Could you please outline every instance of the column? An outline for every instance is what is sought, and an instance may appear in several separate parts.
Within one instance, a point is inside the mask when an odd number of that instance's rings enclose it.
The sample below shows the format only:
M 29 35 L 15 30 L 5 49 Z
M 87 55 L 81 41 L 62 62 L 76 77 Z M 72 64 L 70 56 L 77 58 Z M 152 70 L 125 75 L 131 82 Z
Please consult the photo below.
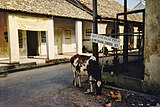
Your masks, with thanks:
M 136 37 L 134 34 L 134 48 L 137 48 L 137 37 L 138 37 L 136 33 Z M 138 28 L 137 27 L 135 28 L 134 26 L 134 32 L 138 32 Z
M 75 31 L 76 39 L 77 53 L 80 54 L 82 53 L 82 21 L 76 21 L 75 24 Z
M 123 49 L 123 46 L 124 36 L 120 36 L 119 39 L 120 37 L 120 48 Z M 119 32 L 122 33 L 124 32 L 124 26 L 119 26 Z
M 54 59 L 55 58 L 55 54 L 54 50 L 55 52 L 54 47 L 54 20 L 55 19 L 51 18 L 49 20 L 49 27 L 48 32 L 45 33 L 47 33 L 46 38 L 47 42 L 46 40 L 47 44 L 47 58 L 50 59 Z
M 18 35 L 18 31 L 14 18 L 16 16 L 10 15 L 8 15 L 8 23 L 7 21 L 8 26 L 7 24 L 8 30 L 8 38 L 9 52 L 9 57 L 10 63 L 18 63 L 19 61 L 19 44 Z
M 38 33 L 38 52 L 41 56 L 42 55 L 41 50 L 41 31 L 36 32 Z

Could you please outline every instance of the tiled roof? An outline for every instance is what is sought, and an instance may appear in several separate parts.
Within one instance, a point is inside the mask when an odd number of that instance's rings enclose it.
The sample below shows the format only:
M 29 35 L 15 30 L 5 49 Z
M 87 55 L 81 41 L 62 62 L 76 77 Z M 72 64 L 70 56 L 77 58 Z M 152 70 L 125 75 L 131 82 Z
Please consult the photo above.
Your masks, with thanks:
M 68 2 L 68 0 L 0 0 L 0 9 L 16 11 L 20 11 L 29 13 L 33 13 L 45 15 L 49 15 L 56 16 L 72 18 L 83 19 L 92 20 L 92 16 L 85 11 L 79 8 Z M 122 6 L 118 3 L 112 0 L 97 0 L 98 13 L 101 17 L 116 18 L 116 14 L 119 13 L 123 12 L 123 6 Z M 92 9 L 92 0 L 76 0 L 78 1 L 82 4 L 89 8 L 91 11 Z M 136 16 L 138 15 L 130 15 L 128 19 L 130 20 L 134 20 L 135 21 L 140 19 Z M 73 1 L 77 1 L 75 0 L 70 0 Z
M 47 15 L 57 16 L 73 18 L 84 19 L 90 19 L 91 21 L 92 17 L 92 16 L 88 14 L 84 11 L 76 7 L 65 0 L 0 0 L 0 9 L 9 10 L 20 11 L 30 13 L 42 14 Z
M 119 13 L 123 13 L 124 11 L 124 7 L 117 2 L 116 2 L 113 0 L 97 0 L 97 9 L 98 15 L 102 16 L 100 17 L 116 18 L 116 14 Z M 94 0 L 77 0 L 80 2 L 84 5 L 87 6 L 91 11 L 92 9 L 92 1 Z M 134 21 L 140 21 L 140 17 L 139 19 L 138 15 L 134 14 L 133 15 L 129 15 L 128 19 Z M 123 19 L 122 17 L 121 19 Z

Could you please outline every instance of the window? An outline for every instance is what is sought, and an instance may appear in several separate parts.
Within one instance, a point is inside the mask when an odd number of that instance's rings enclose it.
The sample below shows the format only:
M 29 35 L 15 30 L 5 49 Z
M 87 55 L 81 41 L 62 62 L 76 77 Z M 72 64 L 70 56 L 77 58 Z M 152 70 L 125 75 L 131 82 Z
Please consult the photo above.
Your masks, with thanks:
M 117 38 L 119 37 L 115 35 L 117 34 L 115 34 L 117 29 L 117 33 L 119 33 L 119 26 L 116 30 L 115 27 L 115 23 L 108 23 L 106 27 L 106 34 L 109 35 L 113 38 Z
M 86 36 L 91 36 L 92 30 L 90 29 L 86 29 Z
M 8 32 L 4 32 L 4 36 L 7 43 L 8 41 Z
M 65 30 L 65 42 L 66 44 L 70 44 L 71 42 L 71 30 Z
M 19 43 L 19 48 L 23 48 L 23 41 L 22 30 L 18 30 Z
M 43 31 L 41 33 L 41 41 L 42 43 L 46 43 L 46 33 L 47 32 Z

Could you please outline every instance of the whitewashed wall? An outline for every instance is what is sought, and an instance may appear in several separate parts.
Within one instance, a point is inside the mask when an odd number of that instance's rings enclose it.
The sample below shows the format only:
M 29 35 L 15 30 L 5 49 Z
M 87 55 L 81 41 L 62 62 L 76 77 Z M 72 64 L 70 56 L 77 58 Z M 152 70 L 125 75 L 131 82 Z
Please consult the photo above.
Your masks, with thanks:
M 63 18 L 55 18 L 55 28 L 58 29 L 62 29 L 62 53 L 69 52 L 76 52 L 76 47 L 75 32 L 75 20 Z M 70 43 L 64 43 L 68 41 L 64 40 L 66 39 L 66 33 L 67 31 L 71 31 L 71 38 L 70 42 L 72 43 L 68 44 Z

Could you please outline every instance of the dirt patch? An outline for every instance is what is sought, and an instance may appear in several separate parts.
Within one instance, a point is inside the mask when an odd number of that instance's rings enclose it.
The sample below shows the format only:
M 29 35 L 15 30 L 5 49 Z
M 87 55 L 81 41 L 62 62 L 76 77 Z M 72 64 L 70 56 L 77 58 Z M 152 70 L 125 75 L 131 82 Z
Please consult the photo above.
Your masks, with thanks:
M 42 107 L 103 107 L 98 101 L 96 96 L 87 94 L 84 94 L 83 89 L 78 88 L 73 86 L 68 86 L 66 87 L 61 87 L 55 90 L 53 89 L 52 91 L 52 89 L 40 91 L 41 92 L 40 94 L 37 90 L 35 93 L 35 95 L 34 95 L 30 98 L 28 98 L 27 104 L 30 104 L 27 106 Z
M 102 95 L 99 97 L 95 96 L 95 94 L 86 94 L 84 93 L 86 89 L 84 87 L 82 88 L 75 87 L 71 85 L 70 86 L 62 87 L 60 87 L 56 89 L 49 89 L 45 90 L 35 91 L 34 95 L 31 95 L 33 96 L 29 98 L 25 98 L 28 100 L 24 102 L 26 103 L 27 101 L 27 106 L 32 107 L 147 107 L 156 106 L 159 102 L 160 100 L 154 97 L 143 95 L 136 93 L 119 90 L 109 89 L 103 88 Z M 23 105 L 25 107 L 26 104 L 20 104 Z M 114 93 L 114 95 L 114 96 L 110 94 L 113 93 Z M 117 92 L 119 92 L 119 94 L 115 94 Z

